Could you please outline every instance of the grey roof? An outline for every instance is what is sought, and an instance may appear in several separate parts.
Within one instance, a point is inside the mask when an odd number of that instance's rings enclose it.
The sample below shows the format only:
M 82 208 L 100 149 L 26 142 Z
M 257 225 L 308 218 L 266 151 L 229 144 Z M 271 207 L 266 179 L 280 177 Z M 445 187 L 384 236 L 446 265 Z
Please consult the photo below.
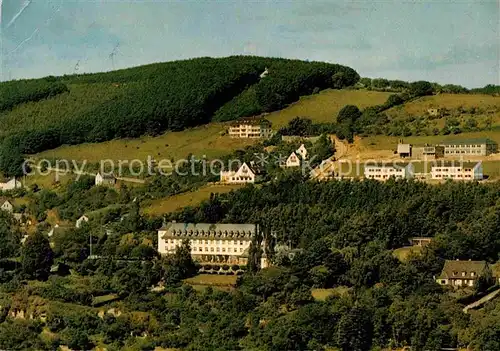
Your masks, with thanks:
M 496 142 L 488 138 L 475 138 L 471 139 L 466 139 L 452 140 L 441 142 L 442 145 L 459 145 L 480 144 L 496 144 Z
M 487 265 L 486 261 L 467 261 L 455 260 L 457 261 L 450 260 L 446 260 L 441 274 L 439 278 L 452 279 L 476 279 L 487 269 Z M 462 274 L 462 271 L 466 273 L 464 277 Z M 470 275 L 474 271 L 474 276 Z
M 243 124 L 246 125 L 260 125 L 271 126 L 271 122 L 263 117 L 258 116 L 256 117 L 248 117 L 240 119 L 234 120 L 236 121 L 231 122 L 231 126 L 238 126 Z
M 171 222 L 164 225 L 159 231 L 167 231 L 172 236 L 202 237 L 250 237 L 255 235 L 256 229 L 256 224 L 223 224 L 201 223 L 177 223 Z

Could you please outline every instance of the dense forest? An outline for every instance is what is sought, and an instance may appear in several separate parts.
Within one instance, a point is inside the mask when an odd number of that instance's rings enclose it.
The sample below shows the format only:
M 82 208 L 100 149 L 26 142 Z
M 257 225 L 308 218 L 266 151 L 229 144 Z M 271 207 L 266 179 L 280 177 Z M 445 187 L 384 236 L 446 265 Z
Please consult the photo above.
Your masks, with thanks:
M 498 183 L 485 184 L 449 182 L 438 186 L 409 181 L 355 181 L 309 182 L 296 172 L 284 172 L 272 183 L 248 187 L 223 195 L 213 195 L 209 200 L 169 215 L 164 219 L 193 222 L 260 223 L 268 229 L 270 244 L 266 249 L 275 266 L 258 271 L 251 262 L 230 292 L 207 288 L 198 292 L 182 280 L 197 273 L 196 263 L 191 260 L 187 241 L 173 254 L 161 258 L 155 254 L 157 231 L 164 218 L 150 218 L 140 214 L 141 201 L 131 199 L 161 190 L 163 186 L 110 189 L 95 187 L 85 178 L 71 183 L 58 193 L 33 189 L 24 194 L 32 201 L 25 211 L 41 213 L 51 209 L 72 220 L 82 213 L 101 209 L 89 223 L 48 238 L 44 235 L 43 218 L 38 232 L 31 235 L 23 245 L 7 214 L 1 218 L 0 237 L 3 246 L 0 274 L 0 348 L 50 350 L 62 344 L 81 351 L 104 345 L 109 350 L 151 350 L 158 346 L 191 350 L 314 350 L 368 351 L 412 345 L 412 349 L 437 351 L 447 347 L 458 347 L 481 351 L 494 351 L 500 348 L 500 304 L 497 298 L 471 314 L 462 312 L 464 305 L 494 288 L 490 279 L 481 280 L 466 296 L 436 284 L 434 277 L 440 273 L 445 259 L 485 260 L 494 265 L 500 251 L 500 188 Z M 426 249 L 403 260 L 395 257 L 394 250 L 406 245 L 409 237 L 429 236 L 435 239 Z M 51 271 L 52 263 L 69 266 L 73 272 L 66 276 Z M 332 289 L 335 293 L 325 299 L 314 299 L 313 289 Z M 90 241 L 99 259 L 88 259 Z M 120 210 L 109 208 L 110 202 L 128 205 Z M 161 281 L 165 283 L 165 291 L 150 290 Z M 99 315 L 99 310 L 113 308 L 115 312 Z M 259 250 L 251 249 L 252 255 L 263 254 Z M 21 312 L 34 318 L 21 318 Z
M 84 142 L 99 142 L 115 138 L 136 137 L 145 134 L 155 135 L 166 130 L 180 130 L 209 122 L 213 120 L 227 120 L 258 113 L 277 110 L 305 95 L 327 88 L 339 88 L 354 85 L 360 76 L 350 68 L 334 64 L 270 58 L 237 56 L 219 59 L 202 58 L 149 65 L 106 73 L 66 76 L 40 80 L 0 83 L 0 91 L 9 90 L 7 97 L 0 101 L 0 111 L 24 102 L 51 96 L 69 87 L 65 103 L 75 104 L 71 96 L 73 87 L 94 84 L 97 88 L 86 93 L 109 96 L 102 102 L 98 96 L 94 97 L 98 103 L 83 109 L 77 108 L 73 111 L 57 104 L 53 109 L 66 109 L 67 115 L 52 118 L 52 111 L 45 111 L 46 115 L 36 110 L 26 110 L 30 118 L 15 124 L 9 112 L 5 112 L 0 116 L 10 127 L 2 131 L 5 145 L 18 145 L 22 153 L 34 153 L 64 144 L 78 144 Z M 247 107 L 239 96 L 250 90 L 252 94 Z M 111 90 L 120 90 L 120 93 L 103 93 L 103 84 Z M 267 67 L 268 73 L 267 77 L 260 77 Z M 238 102 L 232 104 L 233 98 Z

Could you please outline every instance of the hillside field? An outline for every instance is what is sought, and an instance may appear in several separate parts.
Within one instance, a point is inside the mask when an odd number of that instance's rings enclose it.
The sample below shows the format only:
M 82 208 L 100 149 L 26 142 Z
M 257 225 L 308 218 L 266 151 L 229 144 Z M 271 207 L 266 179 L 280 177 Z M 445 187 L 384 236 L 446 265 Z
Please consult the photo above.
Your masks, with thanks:
M 256 142 L 256 140 L 232 139 L 225 135 L 228 125 L 223 123 L 211 123 L 211 124 L 177 132 L 169 132 L 157 137 L 150 137 L 146 136 L 132 139 L 117 139 L 106 142 L 64 146 L 37 154 L 34 158 L 63 159 L 82 161 L 86 159 L 88 163 L 94 163 L 104 159 L 119 160 L 131 160 L 135 159 L 146 160 L 149 155 L 156 159 L 172 159 L 177 160 L 185 157 L 191 153 L 199 158 L 205 155 L 210 159 L 216 158 Z M 270 114 L 266 117 L 273 123 L 273 129 L 278 129 L 296 116 L 306 116 L 317 122 L 333 122 L 339 110 L 344 106 L 350 104 L 366 107 L 385 102 L 390 93 L 375 92 L 359 90 L 335 90 L 329 89 L 318 94 L 301 98 L 299 102 L 293 104 L 280 111 Z
M 243 185 L 208 185 L 190 192 L 183 193 L 169 197 L 153 200 L 149 203 L 145 204 L 143 208 L 143 212 L 148 215 L 162 215 L 166 213 L 173 212 L 184 207 L 197 205 L 201 202 L 209 199 L 211 193 L 226 193 L 235 190 L 240 189 Z

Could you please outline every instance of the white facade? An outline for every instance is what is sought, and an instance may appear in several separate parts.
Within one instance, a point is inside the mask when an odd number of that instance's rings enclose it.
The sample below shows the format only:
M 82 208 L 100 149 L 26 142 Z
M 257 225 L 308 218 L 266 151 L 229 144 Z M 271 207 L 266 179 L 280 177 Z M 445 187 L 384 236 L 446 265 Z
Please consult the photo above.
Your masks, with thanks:
M 431 168 L 431 179 L 438 180 L 452 179 L 453 180 L 479 180 L 483 179 L 483 167 L 481 162 L 473 163 L 463 163 L 457 162 L 456 164 L 450 163 L 451 164 L 433 165 Z
M 256 175 L 249 166 L 244 162 L 243 165 L 236 171 L 220 171 L 220 183 L 236 184 L 255 183 Z
M 5 191 L 21 188 L 22 187 L 22 183 L 14 178 L 13 178 L 8 181 L 9 182 L 4 183 L 0 183 L 0 190 Z
M 231 138 L 268 138 L 273 135 L 270 122 L 266 120 L 260 120 L 262 121 L 248 119 L 250 120 L 243 120 L 240 122 L 236 122 L 232 124 L 229 128 L 229 134 Z
M 13 206 L 9 201 L 5 201 L 0 207 L 1 210 L 11 213 L 13 212 Z
M 182 244 L 183 240 L 189 240 L 193 259 L 203 263 L 210 262 L 224 264 L 236 264 L 243 265 L 247 263 L 250 245 L 254 238 L 257 230 L 257 226 L 252 224 L 221 224 L 199 223 L 195 224 L 191 223 L 168 223 L 158 231 L 158 252 L 161 254 L 170 254 L 175 252 L 176 248 Z M 261 261 L 261 268 L 267 267 L 267 258 Z
M 287 158 L 285 165 L 285 167 L 289 168 L 296 167 L 300 167 L 301 163 L 300 159 L 295 152 L 291 152 L 293 153 Z
M 413 178 L 414 173 L 414 168 L 412 164 L 403 165 L 391 164 L 385 165 L 366 165 L 364 170 L 365 178 L 378 180 L 385 181 L 391 178 L 400 179 L 408 179 Z
M 95 175 L 95 184 L 96 186 L 103 185 L 113 185 L 116 183 L 116 179 L 114 176 L 110 175 L 101 175 L 100 173 L 97 173 L 96 177 Z
M 307 149 L 305 148 L 304 144 L 301 144 L 299 148 L 296 151 L 296 153 L 300 155 L 304 160 L 307 159 L 308 153 Z
M 84 222 L 88 222 L 89 220 L 90 219 L 86 216 L 84 215 L 82 216 L 76 221 L 75 226 L 77 228 L 81 228 L 81 226 L 82 226 Z

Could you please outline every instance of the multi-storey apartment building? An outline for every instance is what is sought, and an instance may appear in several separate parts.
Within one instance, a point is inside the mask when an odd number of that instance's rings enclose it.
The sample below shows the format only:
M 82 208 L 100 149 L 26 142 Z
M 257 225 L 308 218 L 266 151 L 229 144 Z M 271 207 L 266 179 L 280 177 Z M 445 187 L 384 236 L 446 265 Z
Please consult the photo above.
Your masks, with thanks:
M 271 122 L 263 118 L 246 118 L 235 121 L 230 125 L 229 130 L 229 136 L 232 138 L 268 138 L 272 136 Z
M 442 162 L 431 166 L 431 179 L 438 180 L 444 180 L 448 179 L 457 180 L 479 180 L 483 179 L 483 167 L 481 162 L 458 162 Z
M 494 153 L 498 153 L 498 144 L 494 141 L 490 139 L 484 138 L 478 139 L 467 139 L 455 141 L 444 142 L 439 145 L 444 146 L 444 157 L 470 156 L 487 156 Z
M 254 224 L 240 224 L 182 223 L 171 222 L 164 225 L 158 232 L 158 252 L 161 254 L 167 254 L 175 252 L 176 247 L 180 245 L 183 240 L 189 240 L 191 248 L 191 255 L 193 259 L 201 263 L 230 264 L 246 265 L 248 261 L 250 245 L 257 234 L 261 234 L 259 226 Z M 268 266 L 266 255 L 263 253 L 260 264 L 263 269 Z M 265 241 L 260 244 L 264 247 Z
M 409 164 L 381 164 L 365 165 L 364 172 L 365 178 L 378 180 L 385 181 L 391 178 L 400 179 L 409 179 L 413 177 L 414 172 L 414 168 L 412 164 L 408 163 Z

